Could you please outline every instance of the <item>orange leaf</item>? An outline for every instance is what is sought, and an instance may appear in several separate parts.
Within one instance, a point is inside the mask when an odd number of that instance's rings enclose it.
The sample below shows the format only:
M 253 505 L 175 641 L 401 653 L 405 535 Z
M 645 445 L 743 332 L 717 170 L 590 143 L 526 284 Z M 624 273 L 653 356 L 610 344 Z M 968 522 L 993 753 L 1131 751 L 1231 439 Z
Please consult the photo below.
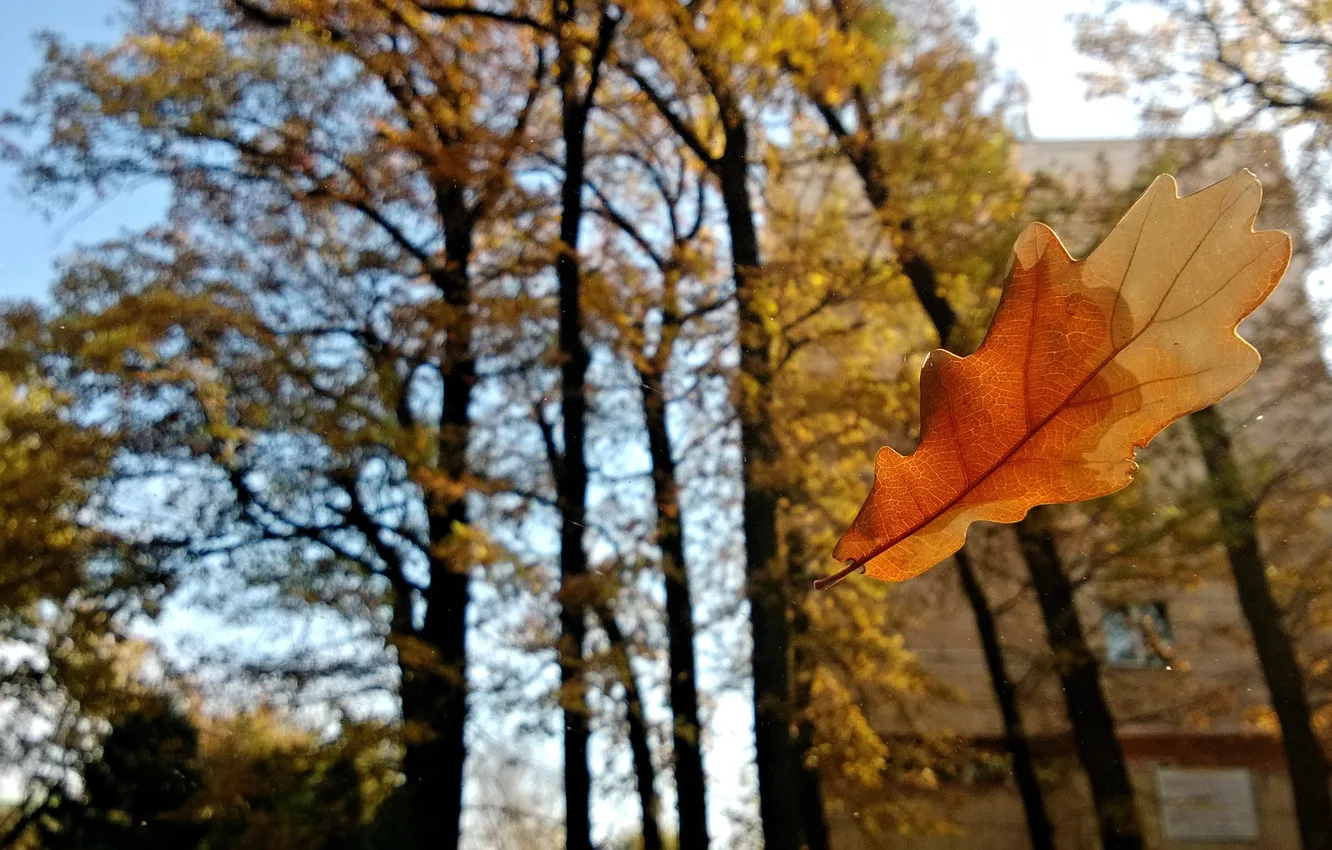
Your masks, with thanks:
M 1262 194 L 1256 176 L 1246 170 L 1182 200 L 1171 176 L 1159 177 L 1090 256 L 1075 263 L 1052 230 L 1033 223 L 1020 235 L 1001 302 L 982 347 L 964 359 L 938 349 L 929 356 L 921 373 L 921 436 L 916 452 L 904 457 L 886 447 L 877 454 L 874 483 L 863 507 L 832 553 L 848 567 L 817 585 L 826 586 L 862 567 L 874 578 L 897 582 L 917 575 L 959 550 L 972 521 L 1018 522 L 1032 506 L 1096 498 L 1126 487 L 1136 469 L 1134 454 L 1172 421 L 1219 400 L 1254 374 L 1261 358 L 1235 329 L 1275 289 L 1289 261 L 1292 246 L 1285 232 L 1252 230 Z

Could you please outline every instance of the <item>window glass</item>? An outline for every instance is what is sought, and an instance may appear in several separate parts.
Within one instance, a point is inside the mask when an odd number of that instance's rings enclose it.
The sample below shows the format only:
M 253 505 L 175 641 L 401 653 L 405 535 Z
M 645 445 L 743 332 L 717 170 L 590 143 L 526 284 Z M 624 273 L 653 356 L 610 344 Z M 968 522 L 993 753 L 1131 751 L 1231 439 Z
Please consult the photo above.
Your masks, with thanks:
M 1128 667 L 1166 667 L 1170 661 L 1174 639 L 1164 602 L 1155 601 L 1120 605 L 1108 608 L 1103 615 L 1102 626 L 1105 642 L 1106 660 L 1111 666 Z

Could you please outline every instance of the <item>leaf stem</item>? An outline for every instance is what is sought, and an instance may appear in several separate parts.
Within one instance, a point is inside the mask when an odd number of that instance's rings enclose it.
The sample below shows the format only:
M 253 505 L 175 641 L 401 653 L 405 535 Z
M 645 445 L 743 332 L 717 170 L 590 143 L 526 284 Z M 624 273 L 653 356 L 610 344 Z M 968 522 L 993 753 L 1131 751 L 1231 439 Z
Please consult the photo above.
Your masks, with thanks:
M 854 559 L 848 559 L 844 568 L 833 575 L 814 580 L 814 586 L 816 590 L 822 590 L 834 586 L 846 578 L 854 572 L 865 573 L 865 566 Z

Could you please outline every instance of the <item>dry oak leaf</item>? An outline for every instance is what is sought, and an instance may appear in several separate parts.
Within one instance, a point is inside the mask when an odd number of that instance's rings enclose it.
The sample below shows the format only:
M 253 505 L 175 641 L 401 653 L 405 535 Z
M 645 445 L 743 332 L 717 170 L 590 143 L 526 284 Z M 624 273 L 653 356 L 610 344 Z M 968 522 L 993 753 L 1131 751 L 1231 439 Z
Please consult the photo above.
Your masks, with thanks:
M 1261 361 L 1258 352 L 1237 334 L 1237 325 L 1266 299 L 1281 279 L 1291 256 L 1291 240 L 1284 232 L 1252 230 L 1263 192 L 1256 176 L 1247 170 L 1181 200 L 1173 177 L 1160 175 L 1090 256 L 1075 263 L 1050 227 L 1034 223 L 1019 237 L 1003 295 L 983 345 L 966 359 L 935 349 L 920 373 L 922 430 L 916 451 L 905 457 L 886 447 L 878 452 L 870 495 L 832 554 L 847 568 L 816 583 L 825 587 L 861 568 L 872 577 L 895 582 L 918 575 L 960 549 L 971 522 L 1018 522 L 1034 505 L 1071 502 L 1107 495 L 1129 484 L 1135 470 L 1134 453 L 1174 420 L 1218 401 L 1252 376 Z

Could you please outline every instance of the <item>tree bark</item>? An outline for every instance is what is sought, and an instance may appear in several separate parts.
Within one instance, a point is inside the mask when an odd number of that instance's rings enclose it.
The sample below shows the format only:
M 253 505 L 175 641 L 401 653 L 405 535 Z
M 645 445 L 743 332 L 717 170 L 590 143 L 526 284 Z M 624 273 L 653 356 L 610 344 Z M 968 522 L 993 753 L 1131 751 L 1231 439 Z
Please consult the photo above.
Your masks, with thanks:
M 794 746 L 794 755 L 802 822 L 805 830 L 806 850 L 828 850 L 830 843 L 826 819 L 822 777 L 817 764 L 809 759 L 814 750 L 816 729 L 808 713 L 812 698 L 813 674 L 817 665 L 808 650 L 804 636 L 808 634 L 810 626 L 808 613 L 804 606 L 795 606 L 792 615 L 793 667 L 796 677 L 793 698 L 792 710 L 797 718 Z M 805 570 L 794 571 L 788 582 L 793 587 L 812 584 L 811 579 Z M 792 566 L 808 562 L 803 556 L 796 556 L 798 545 L 788 543 L 788 561 Z
M 1044 805 L 1042 789 L 1037 778 L 1031 752 L 1018 708 L 1016 688 L 1008 674 L 994 617 L 965 548 L 954 555 L 955 564 L 966 597 L 974 615 L 991 684 L 1002 717 L 1004 745 L 1011 757 L 1011 766 L 1023 806 L 1032 850 L 1054 850 L 1054 833 Z
M 402 664 L 402 708 L 405 727 L 403 769 L 408 789 L 408 833 L 443 848 L 456 848 L 461 840 L 467 707 L 466 650 L 466 617 L 469 598 L 469 563 L 449 543 L 468 520 L 465 500 L 444 501 L 427 493 L 428 532 L 434 554 L 429 555 L 429 585 L 422 593 L 425 604 L 423 624 L 415 636 L 434 650 L 437 669 L 424 670 Z M 467 310 L 471 299 L 468 271 L 473 242 L 473 223 L 462 193 L 455 188 L 439 188 L 436 200 L 445 224 L 445 266 L 431 275 L 445 303 L 454 308 L 455 324 L 449 328 L 442 371 L 443 402 L 439 423 L 439 454 L 441 471 L 451 480 L 460 480 L 466 472 L 466 454 L 470 430 L 469 405 L 477 374 Z M 399 620 L 410 630 L 412 599 L 396 602 L 407 609 Z
M 796 850 L 806 843 L 797 775 L 797 758 L 793 744 L 789 663 L 790 644 L 788 610 L 792 606 L 777 561 L 777 496 L 762 475 L 778 459 L 778 449 L 767 412 L 771 383 L 767 330 L 756 305 L 756 279 L 761 269 L 759 245 L 747 183 L 747 127 L 735 106 L 719 100 L 725 126 L 725 149 L 714 165 L 726 211 L 739 306 L 740 369 L 742 385 L 739 401 L 741 428 L 744 530 L 746 545 L 746 588 L 753 644 L 752 670 L 753 674 L 756 753 L 763 830 L 766 850 Z
M 1098 660 L 1088 647 L 1074 603 L 1073 587 L 1062 566 L 1054 543 L 1048 510 L 1037 506 L 1015 528 L 1043 617 L 1048 643 L 1055 657 L 1077 754 L 1089 778 L 1103 850 L 1142 850 L 1144 843 L 1130 780 L 1112 716 L 1099 679 Z
M 691 589 L 686 566 L 675 460 L 667 428 L 667 408 L 661 373 L 667 364 L 660 356 L 655 368 L 640 370 L 639 377 L 650 452 L 657 524 L 657 543 L 661 553 L 666 596 L 665 604 L 669 662 L 669 691 L 673 722 L 672 734 L 678 817 L 678 841 L 680 847 L 706 849 L 709 843 L 706 806 L 706 782 L 701 751 L 701 729 L 698 702 Z
M 1090 783 L 1104 850 L 1136 850 L 1144 845 L 1124 756 L 1115 732 L 1115 724 L 1100 684 L 1098 662 L 1087 644 L 1074 606 L 1073 591 L 1051 536 L 1045 509 L 1036 507 L 1017 527 L 1018 540 L 1041 608 L 1049 644 L 1059 666 L 1067 713 L 1074 731 L 1077 752 Z M 1034 849 L 1053 846 L 1053 832 L 1022 727 L 1015 689 L 1007 674 L 994 617 L 964 548 L 954 558 L 980 637 L 993 692 L 999 704 L 1005 737 Z M 919 254 L 904 258 L 903 269 L 942 340 L 947 340 L 956 319 L 951 307 L 937 295 L 932 267 Z
M 562 462 L 554 472 L 561 520 L 560 569 L 561 573 L 559 658 L 563 723 L 566 847 L 570 850 L 591 850 L 591 777 L 588 761 L 589 718 L 586 703 L 583 654 L 586 633 L 587 557 L 583 546 L 588 472 L 585 450 L 586 422 L 586 375 L 591 357 L 582 336 L 581 271 L 577 250 L 583 210 L 583 191 L 586 167 L 585 134 L 591 99 L 578 93 L 576 46 L 561 39 L 556 65 L 561 104 L 564 174 L 560 195 L 561 210 L 556 264 L 559 316 L 558 343 L 561 356 L 561 416 L 563 439 Z M 559 29 L 573 26 L 575 0 L 554 0 L 554 19 Z
M 1077 752 L 1089 779 L 1104 850 L 1137 850 L 1144 845 L 1131 786 L 1112 715 L 1101 688 L 1097 660 L 1088 646 L 1074 607 L 1073 591 L 1053 541 L 1043 508 L 1036 508 L 1017 527 L 1017 534 L 1041 608 L 1049 644 L 1059 666 L 1068 717 L 1073 727 Z M 992 612 L 964 548 L 954 558 L 980 636 L 993 691 L 999 704 L 1005 737 L 1034 849 L 1052 846 L 1053 832 L 1022 727 L 1015 689 L 1008 677 Z M 913 252 L 903 258 L 903 270 L 942 340 L 949 339 L 956 317 L 950 305 L 937 294 L 934 270 L 923 257 Z M 886 193 L 881 189 L 871 196 L 886 202 Z M 872 179 L 873 169 L 860 170 L 866 181 Z
M 1053 828 L 1048 816 L 1023 727 L 1015 687 L 1008 674 L 994 615 L 964 546 L 954 557 L 955 565 L 978 632 L 993 693 L 1000 710 L 1005 746 L 1011 757 L 1011 767 L 1019 792 L 1033 850 L 1054 850 Z M 937 277 L 929 261 L 914 252 L 902 259 L 902 270 L 935 329 L 941 346 L 947 346 L 956 323 L 956 312 L 937 291 Z M 841 143 L 845 154 L 860 177 L 868 199 L 876 210 L 884 210 L 889 200 L 887 184 L 878 170 L 872 147 L 857 146 L 844 128 L 833 120 L 830 127 Z
M 1004 739 L 1021 799 L 1033 850 L 1046 850 L 1053 847 L 1053 833 L 1021 721 L 1015 689 L 1008 675 L 994 617 L 964 548 L 954 557 L 958 573 L 978 631 L 993 692 L 999 707 L 1004 730 Z M 884 211 L 891 198 L 872 143 L 873 135 L 866 127 L 855 135 L 849 131 L 831 105 L 815 97 L 815 104 L 841 148 L 843 154 L 859 176 L 868 201 L 876 211 Z M 941 346 L 946 346 L 956 323 L 956 312 L 938 292 L 936 274 L 931 264 L 910 246 L 900 259 L 903 273 L 908 278 L 917 299 L 935 329 Z M 897 226 L 909 234 L 913 229 L 911 223 L 883 221 L 884 226 Z
M 660 830 L 660 807 L 655 788 L 655 771 L 652 760 L 647 727 L 643 713 L 641 696 L 631 667 L 627 641 L 610 607 L 600 601 L 595 607 L 597 616 L 608 639 L 618 676 L 625 690 L 628 733 L 642 820 L 642 834 L 643 850 L 662 850 L 663 845 Z
M 395 580 L 393 635 L 417 638 L 435 653 L 430 670 L 399 661 L 401 708 L 405 732 L 403 738 L 407 833 L 417 842 L 443 848 L 457 848 L 460 842 L 464 776 L 468 685 L 466 677 L 466 618 L 469 599 L 469 560 L 450 544 L 457 530 L 469 521 L 465 501 L 426 494 L 427 531 L 432 553 L 428 557 L 429 585 L 420 593 L 426 608 L 421 628 L 413 630 L 411 587 Z M 432 282 L 455 318 L 448 329 L 441 366 L 442 406 L 439 422 L 439 470 L 455 482 L 464 476 L 470 431 L 470 399 L 476 380 L 476 361 L 471 349 L 469 264 L 474 246 L 475 210 L 469 206 L 463 187 L 455 182 L 433 185 L 435 210 L 444 233 L 444 266 L 427 269 Z M 300 18 L 269 10 L 250 0 L 232 0 L 233 6 L 248 22 L 279 29 L 302 26 Z M 404 428 L 413 424 L 405 390 L 395 413 Z M 383 83 L 396 98 L 404 95 L 386 76 Z
M 1282 731 L 1282 743 L 1293 790 L 1297 821 L 1304 850 L 1332 850 L 1332 797 L 1328 788 L 1332 773 L 1326 753 L 1314 731 L 1303 673 L 1268 581 L 1256 524 L 1257 503 L 1247 495 L 1224 421 L 1217 409 L 1209 407 L 1190 416 L 1190 423 L 1207 467 L 1213 500 L 1218 513 L 1222 538 L 1237 588 L 1240 605 L 1250 629 L 1272 703 Z
M 768 413 L 771 383 L 768 343 L 770 338 L 756 303 L 757 277 L 761 270 L 759 243 L 748 187 L 748 132 L 740 95 L 709 56 L 696 49 L 693 56 L 700 75 L 716 103 L 724 148 L 717 156 L 681 115 L 675 113 L 666 97 L 652 88 L 651 82 L 629 71 L 638 86 L 678 137 L 717 179 L 726 216 L 738 305 L 739 379 L 736 400 L 741 429 L 743 504 L 743 529 L 746 545 L 746 597 L 750 607 L 756 755 L 762 826 L 766 850 L 796 850 L 805 844 L 800 812 L 796 757 L 791 726 L 789 592 L 777 561 L 776 536 L 778 496 L 764 474 L 779 456 Z

